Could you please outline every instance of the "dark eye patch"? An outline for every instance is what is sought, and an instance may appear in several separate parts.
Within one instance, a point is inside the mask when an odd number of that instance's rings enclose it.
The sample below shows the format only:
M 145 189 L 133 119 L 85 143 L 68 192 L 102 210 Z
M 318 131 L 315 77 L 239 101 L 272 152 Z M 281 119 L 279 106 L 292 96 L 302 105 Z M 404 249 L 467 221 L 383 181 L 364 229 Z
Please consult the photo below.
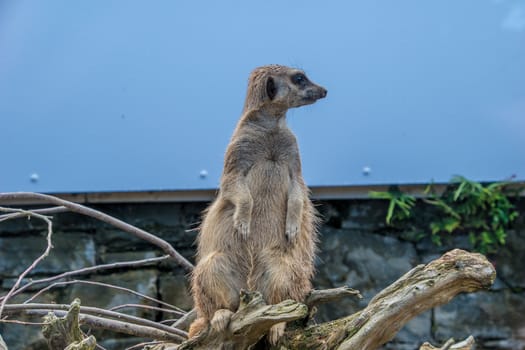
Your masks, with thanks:
M 293 83 L 300 86 L 304 86 L 308 81 L 306 77 L 303 73 L 297 73 L 293 75 L 291 79 Z

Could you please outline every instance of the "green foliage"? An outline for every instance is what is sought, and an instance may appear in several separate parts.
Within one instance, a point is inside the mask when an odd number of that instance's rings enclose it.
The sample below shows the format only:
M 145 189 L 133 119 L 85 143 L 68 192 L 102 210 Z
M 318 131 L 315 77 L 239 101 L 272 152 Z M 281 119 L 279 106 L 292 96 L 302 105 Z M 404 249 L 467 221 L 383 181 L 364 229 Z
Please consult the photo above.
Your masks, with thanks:
M 442 193 L 436 193 L 434 185 L 430 184 L 424 192 L 428 197 L 418 200 L 413 196 L 401 192 L 398 187 L 392 187 L 386 192 L 370 192 L 371 198 L 384 199 L 389 201 L 389 205 L 386 218 L 386 223 L 391 226 L 401 227 L 418 233 L 414 236 L 420 238 L 429 235 L 434 244 L 441 245 L 443 237 L 448 234 L 461 233 L 467 233 L 474 248 L 483 253 L 491 253 L 496 251 L 498 247 L 505 244 L 506 231 L 517 217 L 518 213 L 509 199 L 508 182 L 501 182 L 485 185 L 456 175 Z
M 399 221 L 410 217 L 412 209 L 416 201 L 414 197 L 410 195 L 404 194 L 397 187 L 393 187 L 387 192 L 379 192 L 371 191 L 369 194 L 372 198 L 389 200 L 389 205 L 387 213 L 386 220 L 387 224 L 392 224 L 393 221 Z

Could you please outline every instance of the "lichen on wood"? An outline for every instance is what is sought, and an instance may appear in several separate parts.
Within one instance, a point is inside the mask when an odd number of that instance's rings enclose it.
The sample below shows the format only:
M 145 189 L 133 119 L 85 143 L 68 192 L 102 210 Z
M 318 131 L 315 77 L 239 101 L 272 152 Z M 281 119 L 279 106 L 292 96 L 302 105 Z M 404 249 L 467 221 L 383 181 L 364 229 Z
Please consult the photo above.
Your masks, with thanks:
M 42 329 L 43 335 L 47 339 L 49 350 L 93 350 L 96 346 L 96 340 L 93 336 L 85 337 L 79 327 L 80 303 L 80 299 L 75 299 L 72 303 L 67 313 L 64 317 L 58 317 L 52 312 L 48 313 L 48 315 L 44 317 L 44 322 L 45 324 Z

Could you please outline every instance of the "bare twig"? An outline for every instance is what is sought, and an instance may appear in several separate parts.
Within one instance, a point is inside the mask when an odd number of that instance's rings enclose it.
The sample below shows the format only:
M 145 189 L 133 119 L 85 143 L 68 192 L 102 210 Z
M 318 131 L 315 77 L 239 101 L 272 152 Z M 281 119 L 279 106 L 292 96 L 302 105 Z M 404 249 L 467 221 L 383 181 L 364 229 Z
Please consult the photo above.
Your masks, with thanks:
M 184 340 L 185 338 L 173 333 L 161 330 L 156 327 L 151 327 L 134 324 L 126 322 L 89 315 L 84 314 L 80 314 L 80 323 L 93 328 L 104 329 L 114 332 L 126 334 L 138 337 L 150 338 L 169 341 L 180 342 Z M 49 312 L 45 310 L 28 310 L 24 313 L 36 315 L 45 315 Z M 58 316 L 63 316 L 68 313 L 65 311 L 53 311 Z
M 194 308 L 188 312 L 178 320 L 174 323 L 173 322 L 172 327 L 177 328 L 183 330 L 187 330 L 192 322 L 196 319 L 197 315 L 196 309 Z
M 158 341 L 152 341 L 150 342 L 145 342 L 137 344 L 134 345 L 125 349 L 125 350 L 129 350 L 142 349 L 146 346 L 160 345 L 165 343 L 166 342 Z
M 188 271 L 193 270 L 193 265 L 179 253 L 166 241 L 150 233 L 104 213 L 88 207 L 52 196 L 38 193 L 26 192 L 13 192 L 11 193 L 0 193 L 0 201 L 8 201 L 16 199 L 37 199 L 48 202 L 59 206 L 63 206 L 74 212 L 95 218 L 101 221 L 111 225 L 124 231 L 132 234 L 160 248 L 174 259 L 178 263 Z
M 167 313 L 171 313 L 177 315 L 182 316 L 186 314 L 186 312 L 182 312 L 173 310 L 169 310 L 164 308 L 156 307 L 147 305 L 139 304 L 122 304 L 124 305 L 119 305 L 111 308 L 108 310 L 113 311 L 114 311 L 126 308 L 141 308 L 155 311 L 159 311 Z
M 30 303 L 40 295 L 54 287 L 67 285 L 74 284 L 79 284 L 94 285 L 122 291 L 135 295 L 158 304 L 163 305 L 171 309 L 174 309 L 178 311 L 184 312 L 184 311 L 172 305 L 138 292 L 132 290 L 127 288 L 100 282 L 84 280 L 73 280 L 71 281 L 56 282 L 39 291 L 34 295 L 23 303 L 25 304 Z
M 83 314 L 96 315 L 101 320 L 107 321 L 105 324 L 110 321 L 115 321 L 106 318 L 110 318 L 127 321 L 121 323 L 128 324 L 133 324 L 152 328 L 172 334 L 180 340 L 187 338 L 187 333 L 178 329 L 139 317 L 127 315 L 122 313 L 115 312 L 93 307 L 80 306 L 80 310 Z M 33 304 L 11 304 L 5 306 L 5 313 L 17 313 L 24 312 L 28 310 L 37 311 L 51 310 L 58 315 L 61 311 L 65 315 L 64 311 L 68 310 L 70 306 L 65 304 Z M 100 318 L 99 316 L 103 316 L 105 318 Z
M 124 262 L 120 262 L 94 266 L 66 272 L 58 275 L 42 279 L 32 281 L 26 284 L 15 291 L 12 296 L 14 296 L 22 292 L 35 285 L 39 284 L 52 282 L 60 279 L 77 275 L 83 275 L 105 270 L 136 267 L 144 266 L 166 260 L 169 256 L 167 255 L 163 255 L 165 256 L 146 259 Z M 169 306 L 173 309 L 180 310 L 174 306 Z M 0 297 L 1 301 L 4 297 Z
M 6 323 L 24 325 L 30 325 L 41 326 L 45 324 L 46 323 L 38 322 L 32 322 L 17 320 L 4 319 L 0 319 L 0 323 Z
M 165 324 L 172 324 L 180 319 L 181 318 L 177 319 L 173 318 L 175 319 L 165 319 L 161 321 L 160 322 L 160 323 Z M 181 329 L 180 327 L 179 329 Z M 182 330 L 184 330 L 183 328 Z
M 48 256 L 53 246 L 52 245 L 51 239 L 53 231 L 52 228 L 52 222 L 49 217 L 41 214 L 34 213 L 30 211 L 24 211 L 26 210 L 8 208 L 0 207 L 0 211 L 22 213 L 28 216 L 33 216 L 43 220 L 47 223 L 48 231 L 46 238 L 47 244 L 45 251 L 36 259 L 33 262 L 27 269 L 20 274 L 17 280 L 14 285 L 3 299 L 0 304 L 0 318 L 7 302 L 20 285 L 24 277 L 40 263 L 44 258 Z
M 47 208 L 35 209 L 27 210 L 37 214 L 48 215 L 65 212 L 69 211 L 69 209 L 63 206 L 59 206 L 55 207 Z M 6 214 L 0 215 L 0 222 L 12 219 L 14 219 L 28 216 L 24 213 L 9 213 L 11 214 Z

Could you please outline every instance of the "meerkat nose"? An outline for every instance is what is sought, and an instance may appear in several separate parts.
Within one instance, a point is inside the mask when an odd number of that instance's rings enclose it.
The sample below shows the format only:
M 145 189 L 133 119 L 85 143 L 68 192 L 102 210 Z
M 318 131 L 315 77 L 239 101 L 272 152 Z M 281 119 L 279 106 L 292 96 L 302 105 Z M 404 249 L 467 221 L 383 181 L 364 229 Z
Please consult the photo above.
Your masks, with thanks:
M 321 88 L 321 98 L 323 98 L 327 96 L 327 90 L 325 88 Z

